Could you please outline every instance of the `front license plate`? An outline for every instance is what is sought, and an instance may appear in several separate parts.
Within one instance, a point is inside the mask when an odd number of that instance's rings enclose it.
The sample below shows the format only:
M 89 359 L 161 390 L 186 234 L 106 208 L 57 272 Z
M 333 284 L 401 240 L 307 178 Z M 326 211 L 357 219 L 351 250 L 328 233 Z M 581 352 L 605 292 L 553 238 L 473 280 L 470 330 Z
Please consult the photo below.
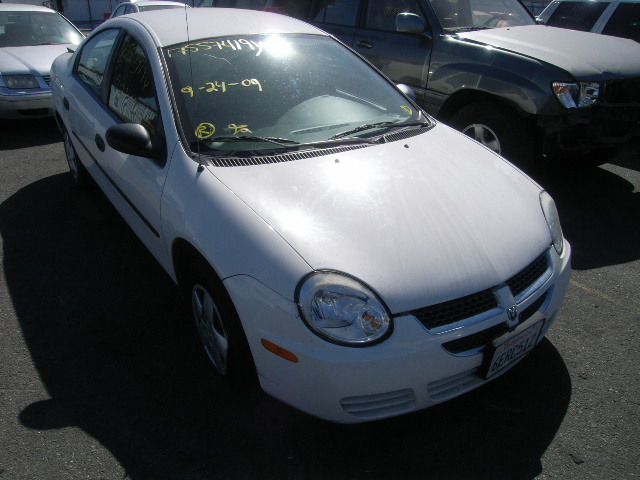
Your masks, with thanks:
M 536 344 L 545 321 L 540 321 L 521 332 L 514 335 L 499 344 L 494 346 L 494 352 L 487 368 L 485 378 L 488 379 L 502 370 L 529 352 Z M 491 355 L 491 351 L 489 351 L 488 355 Z

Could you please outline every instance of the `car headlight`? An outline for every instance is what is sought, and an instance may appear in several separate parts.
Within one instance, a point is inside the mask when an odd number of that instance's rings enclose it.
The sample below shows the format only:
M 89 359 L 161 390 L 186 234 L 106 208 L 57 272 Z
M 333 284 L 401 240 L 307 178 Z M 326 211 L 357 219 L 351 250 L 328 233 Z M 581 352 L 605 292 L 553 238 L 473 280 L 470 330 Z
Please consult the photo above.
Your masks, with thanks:
M 555 203 L 551 196 L 546 191 L 542 191 L 540 195 L 540 202 L 552 239 L 553 246 L 559 255 L 563 252 L 563 235 L 558 213 Z
M 4 80 L 7 87 L 11 89 L 32 89 L 41 88 L 35 76 L 31 74 L 22 74 L 20 75 L 4 75 L 2 76 Z
M 577 83 L 557 82 L 553 82 L 552 88 L 555 95 L 563 107 L 568 108 L 578 108 L 592 105 L 597 101 L 600 91 L 600 84 L 593 82 L 581 82 Z
M 355 347 L 368 346 L 384 340 L 392 331 L 391 316 L 386 307 L 372 290 L 356 279 L 340 273 L 328 271 L 319 271 L 309 275 L 302 280 L 296 290 L 296 300 L 301 317 L 307 326 L 315 333 L 324 339 L 334 343 Z

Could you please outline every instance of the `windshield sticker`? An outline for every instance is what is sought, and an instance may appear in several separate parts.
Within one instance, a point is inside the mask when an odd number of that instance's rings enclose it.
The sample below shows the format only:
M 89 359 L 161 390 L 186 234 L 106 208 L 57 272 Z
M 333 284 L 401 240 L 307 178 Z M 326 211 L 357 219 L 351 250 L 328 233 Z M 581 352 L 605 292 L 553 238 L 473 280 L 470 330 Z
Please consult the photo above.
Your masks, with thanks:
M 243 125 L 229 124 L 227 128 L 232 129 L 234 130 L 233 135 L 236 135 L 240 133 L 253 133 L 248 127 L 248 125 Z
M 198 87 L 198 90 L 203 90 L 208 93 L 215 92 L 226 92 L 230 87 L 239 86 L 248 87 L 253 86 L 257 86 L 259 91 L 262 92 L 263 90 L 261 83 L 256 79 L 245 79 L 240 82 L 221 82 L 217 81 L 213 82 L 206 82 L 204 86 Z M 194 90 L 192 86 L 186 86 L 181 89 L 181 93 L 189 94 L 192 98 L 194 95 Z
M 251 50 L 257 53 L 254 55 L 259 57 L 262 52 L 262 41 L 254 41 L 241 38 L 239 39 L 231 39 L 220 41 L 203 41 L 191 43 L 183 46 L 166 50 L 170 58 L 175 54 L 179 54 L 186 55 L 190 53 L 204 52 L 216 49 L 220 51 L 230 50 L 234 51 Z
M 410 115 L 412 115 L 412 110 L 409 106 L 403 105 L 399 107 L 402 109 Z
M 196 129 L 195 133 L 197 138 L 202 139 L 207 139 L 213 136 L 216 130 L 215 126 L 210 123 L 201 123 Z

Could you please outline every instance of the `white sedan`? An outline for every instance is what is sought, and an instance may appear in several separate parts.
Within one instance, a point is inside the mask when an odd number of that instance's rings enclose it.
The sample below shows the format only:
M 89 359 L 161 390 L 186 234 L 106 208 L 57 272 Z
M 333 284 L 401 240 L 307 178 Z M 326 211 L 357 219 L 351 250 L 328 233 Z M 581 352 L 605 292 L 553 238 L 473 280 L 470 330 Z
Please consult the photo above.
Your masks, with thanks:
M 62 55 L 54 63 L 52 77 L 56 116 L 62 131 L 71 174 L 80 187 L 97 184 L 190 301 L 193 317 L 214 370 L 235 385 L 258 381 L 266 392 L 297 408 L 327 420 L 349 423 L 378 419 L 411 412 L 442 402 L 482 385 L 511 368 L 540 341 L 557 317 L 570 276 L 570 246 L 563 238 L 554 202 L 538 185 L 510 163 L 464 135 L 434 121 L 385 77 L 331 36 L 296 19 L 268 13 L 233 9 L 186 9 L 177 16 L 175 11 L 146 12 L 109 20 L 95 30 L 75 52 Z
M 126 2 L 120 3 L 112 13 L 109 18 L 114 18 L 122 15 L 146 11 L 167 9 L 186 8 L 190 7 L 181 2 L 162 0 L 133 0 Z
M 48 8 L 39 6 L 5 3 L 0 3 L 0 118 L 17 119 L 44 118 L 52 115 L 52 108 L 51 92 L 49 86 L 50 70 L 53 60 L 69 48 L 74 49 L 85 36 L 60 14 Z

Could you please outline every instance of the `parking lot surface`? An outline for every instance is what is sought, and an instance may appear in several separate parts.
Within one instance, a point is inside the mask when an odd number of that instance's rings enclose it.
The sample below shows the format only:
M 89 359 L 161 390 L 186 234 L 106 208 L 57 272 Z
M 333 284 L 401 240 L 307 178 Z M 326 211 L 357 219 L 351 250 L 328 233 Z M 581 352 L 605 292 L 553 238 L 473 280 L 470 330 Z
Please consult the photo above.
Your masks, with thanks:
M 556 199 L 565 233 L 573 248 L 573 274 L 565 305 L 548 336 L 519 366 L 485 387 L 447 403 L 411 415 L 365 424 L 348 426 L 326 423 L 294 410 L 265 395 L 243 396 L 216 381 L 181 305 L 176 288 L 100 193 L 74 191 L 67 171 L 61 136 L 52 120 L 0 125 L 0 245 L 0 479 L 467 479 L 632 479 L 640 476 L 639 354 L 640 320 L 640 141 L 627 149 L 612 163 L 596 169 L 548 168 L 535 177 Z

